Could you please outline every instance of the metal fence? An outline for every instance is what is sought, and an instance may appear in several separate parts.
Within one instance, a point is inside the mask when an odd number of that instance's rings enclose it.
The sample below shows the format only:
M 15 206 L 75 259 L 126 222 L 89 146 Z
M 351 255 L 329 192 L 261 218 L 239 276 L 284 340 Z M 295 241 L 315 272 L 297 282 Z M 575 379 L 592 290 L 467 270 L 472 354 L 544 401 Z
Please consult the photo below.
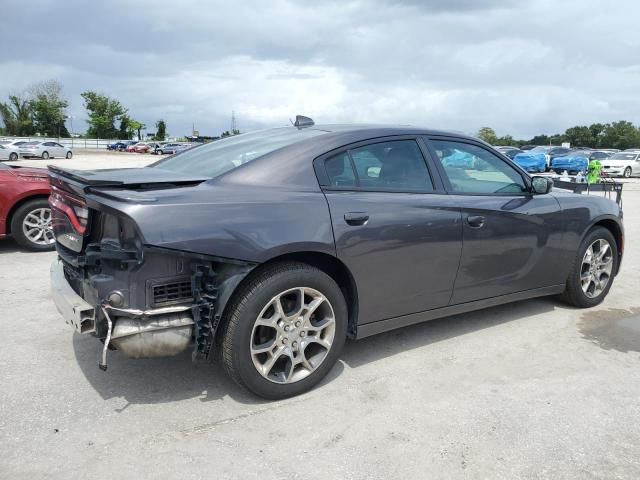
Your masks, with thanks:
M 42 141 L 55 141 L 66 147 L 74 149 L 106 149 L 108 145 L 120 141 L 125 142 L 129 140 L 111 139 L 100 139 L 78 138 L 62 138 L 58 139 L 57 137 L 7 137 L 5 138 L 13 140 Z

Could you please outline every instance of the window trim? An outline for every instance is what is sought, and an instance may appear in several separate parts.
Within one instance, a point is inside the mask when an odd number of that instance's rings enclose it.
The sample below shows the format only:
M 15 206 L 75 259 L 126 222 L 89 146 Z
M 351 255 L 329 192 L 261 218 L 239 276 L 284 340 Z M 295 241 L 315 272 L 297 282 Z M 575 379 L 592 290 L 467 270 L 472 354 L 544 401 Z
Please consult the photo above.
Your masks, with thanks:
M 391 136 L 376 137 L 344 145 L 328 152 L 315 158 L 313 162 L 314 167 L 320 188 L 324 191 L 339 191 L 393 193 L 428 194 L 444 194 L 445 190 L 440 178 L 440 173 L 435 170 L 430 154 L 421 141 L 420 135 L 395 135 Z M 431 181 L 432 187 L 430 190 L 410 188 L 376 187 L 363 187 L 359 185 L 359 177 L 350 151 L 359 148 L 370 145 L 404 140 L 410 140 L 415 142 L 423 159 L 427 173 Z M 348 155 L 355 178 L 358 185 L 350 186 L 334 186 L 330 185 L 330 179 L 325 167 L 325 161 L 330 158 L 344 153 Z
M 531 176 L 523 169 L 509 158 L 502 154 L 494 152 L 484 144 L 465 138 L 449 136 L 435 135 L 423 135 L 422 139 L 427 147 L 442 181 L 445 190 L 448 194 L 460 196 L 495 196 L 499 197 L 528 196 L 533 196 L 531 181 Z M 522 179 L 527 191 L 525 192 L 499 192 L 487 193 L 459 192 L 452 189 L 450 182 L 443 165 L 439 160 L 438 156 L 432 141 L 451 141 L 471 145 L 482 149 L 493 155 L 513 169 Z

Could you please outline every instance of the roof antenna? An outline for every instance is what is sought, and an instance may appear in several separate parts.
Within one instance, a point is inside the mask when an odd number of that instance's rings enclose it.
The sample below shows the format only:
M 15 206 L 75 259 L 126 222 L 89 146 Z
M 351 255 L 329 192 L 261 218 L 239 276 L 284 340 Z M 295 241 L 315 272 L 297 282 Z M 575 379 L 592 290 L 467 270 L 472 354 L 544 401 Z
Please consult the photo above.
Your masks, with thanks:
M 315 122 L 310 118 L 305 116 L 300 115 L 296 115 L 296 119 L 295 123 L 292 124 L 299 129 L 306 127 L 314 126 Z

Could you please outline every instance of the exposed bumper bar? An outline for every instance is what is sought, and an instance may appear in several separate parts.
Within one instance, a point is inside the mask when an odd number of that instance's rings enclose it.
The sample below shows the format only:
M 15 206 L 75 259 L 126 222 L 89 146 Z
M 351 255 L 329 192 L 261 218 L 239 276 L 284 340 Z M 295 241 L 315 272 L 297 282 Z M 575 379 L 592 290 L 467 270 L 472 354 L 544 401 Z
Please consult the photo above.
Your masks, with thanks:
M 64 275 L 63 263 L 56 259 L 51 265 L 50 271 L 51 291 L 53 299 L 57 309 L 63 317 L 66 323 L 71 325 L 80 333 L 90 333 L 95 332 L 95 309 L 72 289 Z

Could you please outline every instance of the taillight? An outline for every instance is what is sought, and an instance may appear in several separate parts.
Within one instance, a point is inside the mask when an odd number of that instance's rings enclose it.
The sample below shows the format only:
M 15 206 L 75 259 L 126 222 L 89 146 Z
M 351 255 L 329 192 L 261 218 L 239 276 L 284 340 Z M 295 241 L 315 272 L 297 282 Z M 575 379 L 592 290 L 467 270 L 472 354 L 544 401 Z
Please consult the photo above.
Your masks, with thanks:
M 85 234 L 88 223 L 89 211 L 86 204 L 83 199 L 53 186 L 51 188 L 51 195 L 49 198 L 49 203 L 52 208 L 61 211 L 67 216 L 76 232 L 81 235 Z

